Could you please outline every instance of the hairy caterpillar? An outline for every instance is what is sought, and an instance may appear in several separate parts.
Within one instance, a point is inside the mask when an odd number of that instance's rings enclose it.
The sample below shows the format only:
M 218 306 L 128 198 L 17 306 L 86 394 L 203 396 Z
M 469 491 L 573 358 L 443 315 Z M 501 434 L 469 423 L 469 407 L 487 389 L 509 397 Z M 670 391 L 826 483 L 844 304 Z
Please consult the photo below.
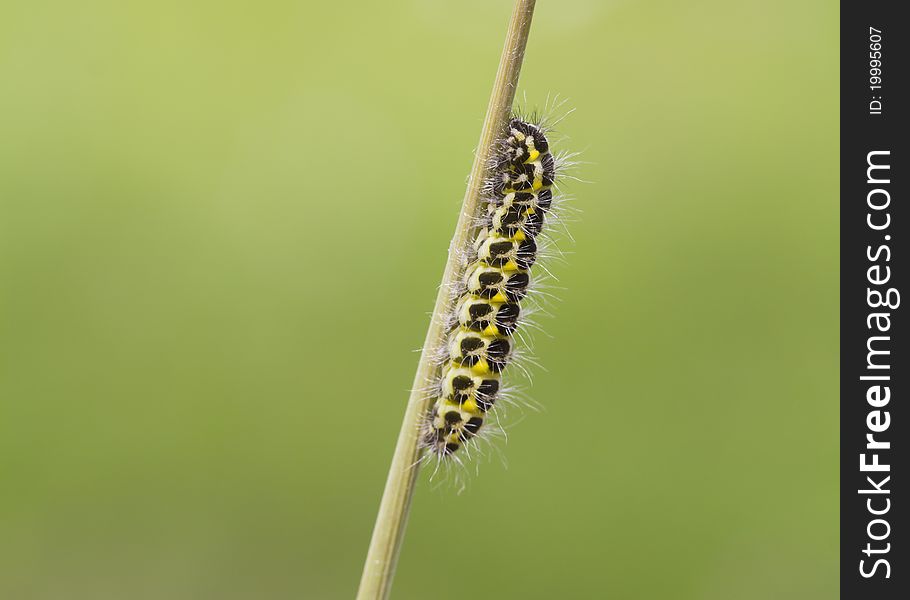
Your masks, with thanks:
M 441 353 L 444 361 L 438 383 L 432 387 L 435 397 L 423 427 L 422 442 L 432 455 L 442 458 L 450 457 L 479 434 L 500 393 L 502 375 L 513 356 L 513 336 L 518 328 L 522 302 L 531 284 L 531 270 L 538 257 L 537 239 L 544 227 L 545 216 L 551 207 L 557 168 L 543 127 L 517 116 L 510 119 L 507 130 L 496 144 L 495 155 L 485 187 L 486 210 L 468 256 L 468 262 L 450 321 L 449 331 Z

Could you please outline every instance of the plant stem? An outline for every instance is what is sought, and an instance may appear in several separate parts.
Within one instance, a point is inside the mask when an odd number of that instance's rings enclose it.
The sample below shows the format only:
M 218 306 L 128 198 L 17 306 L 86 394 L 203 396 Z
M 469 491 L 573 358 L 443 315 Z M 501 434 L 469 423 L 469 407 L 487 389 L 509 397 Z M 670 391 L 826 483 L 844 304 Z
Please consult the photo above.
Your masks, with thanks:
M 451 300 L 449 291 L 461 276 L 462 262 L 459 252 L 469 245 L 474 228 L 473 223 L 482 202 L 482 190 L 496 139 L 507 123 L 514 98 L 536 0 L 516 0 L 507 33 L 505 42 L 463 202 L 462 210 L 449 248 L 447 261 L 393 457 L 368 552 L 357 598 L 361 600 L 383 600 L 388 598 L 405 529 L 419 467 L 419 420 L 426 416 L 431 399 L 426 396 L 425 388 L 437 372 L 432 355 L 445 335 L 444 325 Z

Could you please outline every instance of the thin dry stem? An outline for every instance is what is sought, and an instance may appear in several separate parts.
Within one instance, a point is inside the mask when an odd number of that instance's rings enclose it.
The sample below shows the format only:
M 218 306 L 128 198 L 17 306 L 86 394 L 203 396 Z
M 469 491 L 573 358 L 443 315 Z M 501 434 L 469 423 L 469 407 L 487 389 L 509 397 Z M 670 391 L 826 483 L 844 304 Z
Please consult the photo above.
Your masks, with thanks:
M 495 141 L 508 120 L 517 85 L 536 0 L 516 0 L 463 202 L 462 210 L 448 252 L 448 258 L 420 359 L 390 468 L 366 560 L 358 594 L 358 600 L 383 600 L 388 598 L 407 521 L 419 466 L 419 423 L 429 409 L 430 398 L 425 393 L 426 384 L 435 376 L 438 368 L 433 355 L 445 335 L 444 327 L 451 300 L 450 291 L 461 276 L 462 263 L 458 253 L 470 243 L 476 217 L 481 206 L 483 186 L 491 160 Z

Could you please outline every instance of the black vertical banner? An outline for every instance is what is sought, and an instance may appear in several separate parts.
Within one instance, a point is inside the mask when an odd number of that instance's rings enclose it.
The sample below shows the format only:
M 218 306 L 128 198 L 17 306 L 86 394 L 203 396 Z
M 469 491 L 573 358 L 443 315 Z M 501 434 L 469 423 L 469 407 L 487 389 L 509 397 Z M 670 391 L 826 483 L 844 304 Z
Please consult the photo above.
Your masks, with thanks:
M 910 576 L 910 533 L 906 530 L 910 508 L 910 495 L 897 489 L 910 490 L 910 473 L 906 458 L 910 437 L 910 411 L 902 405 L 910 401 L 910 365 L 907 361 L 908 328 L 903 296 L 910 268 L 906 251 L 908 234 L 908 164 L 906 114 L 910 106 L 905 84 L 910 71 L 907 50 L 910 22 L 897 14 L 903 3 L 893 0 L 844 0 L 841 4 L 841 139 L 840 170 L 841 192 L 841 370 L 841 536 L 841 598 L 870 600 L 908 598 Z

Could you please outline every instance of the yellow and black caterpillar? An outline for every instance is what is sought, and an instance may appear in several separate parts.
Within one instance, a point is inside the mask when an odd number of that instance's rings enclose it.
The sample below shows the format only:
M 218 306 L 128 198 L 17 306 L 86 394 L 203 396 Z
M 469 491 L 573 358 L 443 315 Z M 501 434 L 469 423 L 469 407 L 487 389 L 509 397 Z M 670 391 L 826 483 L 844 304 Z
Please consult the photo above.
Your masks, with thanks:
M 512 337 L 518 326 L 522 302 L 531 281 L 530 269 L 537 259 L 538 249 L 536 239 L 544 227 L 544 217 L 552 204 L 556 165 L 543 129 L 520 118 L 512 118 L 505 133 L 497 143 L 496 154 L 485 189 L 487 208 L 473 244 L 443 352 L 445 357 L 439 382 L 434 391 L 436 397 L 424 428 L 423 439 L 425 446 L 438 457 L 449 457 L 479 433 L 499 394 L 501 374 L 509 363 L 513 349 Z

